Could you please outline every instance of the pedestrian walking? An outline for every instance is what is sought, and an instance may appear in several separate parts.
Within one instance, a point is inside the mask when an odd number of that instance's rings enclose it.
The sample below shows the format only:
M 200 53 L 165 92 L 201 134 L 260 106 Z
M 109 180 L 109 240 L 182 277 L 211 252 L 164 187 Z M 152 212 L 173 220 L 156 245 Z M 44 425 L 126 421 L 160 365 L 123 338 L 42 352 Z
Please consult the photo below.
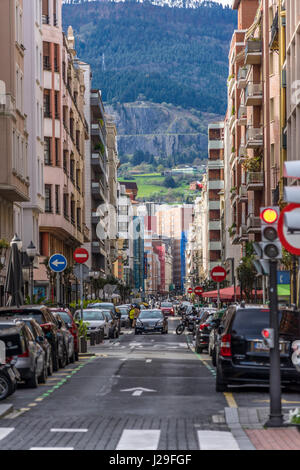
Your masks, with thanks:
M 129 315 L 130 327 L 133 328 L 133 326 L 135 315 L 135 309 L 133 305 L 132 304 L 130 308 Z

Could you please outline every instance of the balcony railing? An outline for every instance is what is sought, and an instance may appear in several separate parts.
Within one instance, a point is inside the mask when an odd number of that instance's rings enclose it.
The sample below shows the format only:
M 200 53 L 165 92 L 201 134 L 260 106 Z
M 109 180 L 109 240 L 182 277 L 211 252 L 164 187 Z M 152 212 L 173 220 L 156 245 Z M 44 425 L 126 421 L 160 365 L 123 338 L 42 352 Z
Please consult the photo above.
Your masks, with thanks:
M 247 190 L 260 190 L 264 188 L 264 174 L 261 170 L 261 172 L 248 172 L 247 175 Z
M 248 197 L 247 188 L 246 184 L 241 184 L 239 188 L 239 198 L 240 202 L 246 202 L 248 201 Z
M 241 67 L 238 72 L 237 86 L 239 90 L 246 87 L 247 81 L 248 68 L 246 67 Z
M 241 125 L 246 125 L 247 123 L 247 107 L 244 105 L 240 105 L 238 113 L 238 124 Z
M 262 41 L 258 40 L 248 40 L 246 41 L 245 52 L 245 62 L 246 64 L 255 65 L 260 64 L 262 59 Z
M 247 226 L 243 224 L 240 226 L 239 235 L 239 240 L 240 242 L 245 241 L 249 240 L 248 239 L 247 228 Z
M 0 94 L 0 116 L 5 116 L 5 115 L 14 117 L 16 108 L 15 103 L 15 99 L 9 94 Z
M 239 148 L 238 159 L 238 163 L 242 163 L 246 160 L 247 156 L 247 151 L 244 143 L 241 143 L 240 147 Z
M 262 127 L 256 128 L 252 127 L 248 127 L 247 131 L 246 132 L 246 148 L 258 148 L 263 146 L 263 129 Z
M 261 229 L 261 221 L 259 216 L 256 216 L 252 214 L 249 214 L 247 220 L 247 233 L 259 233 Z
M 42 24 L 48 24 L 50 23 L 49 18 L 49 16 L 47 15 L 42 15 Z
M 248 106 L 258 106 L 262 104 L 263 92 L 263 90 L 262 83 L 257 83 L 249 82 L 245 90 L 245 105 Z

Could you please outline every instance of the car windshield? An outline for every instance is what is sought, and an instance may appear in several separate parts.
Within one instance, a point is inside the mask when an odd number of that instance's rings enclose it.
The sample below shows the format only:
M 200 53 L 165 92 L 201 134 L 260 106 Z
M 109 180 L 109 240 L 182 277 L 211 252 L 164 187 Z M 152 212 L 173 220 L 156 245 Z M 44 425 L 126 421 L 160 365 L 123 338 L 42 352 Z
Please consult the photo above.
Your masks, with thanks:
M 258 309 L 248 308 L 237 310 L 232 327 L 232 333 L 240 335 L 258 336 L 261 337 L 261 331 L 265 328 L 269 327 L 269 322 L 270 310 L 267 308 Z M 300 338 L 300 319 L 299 312 L 293 311 L 279 311 L 279 333 L 282 335 Z
M 141 312 L 139 316 L 139 319 L 149 319 L 160 318 L 164 318 L 162 313 L 158 310 L 147 310 L 142 312 Z
M 171 309 L 172 305 L 172 304 L 167 302 L 163 302 L 161 305 L 161 307 L 170 307 Z
M 99 311 L 89 310 L 87 311 L 83 311 L 83 320 L 88 321 L 99 321 L 104 320 L 104 315 L 102 311 Z
M 60 312 L 56 312 L 54 313 L 59 313 L 59 314 L 62 319 L 66 324 L 71 323 L 71 319 L 67 313 L 63 311 L 58 311 Z

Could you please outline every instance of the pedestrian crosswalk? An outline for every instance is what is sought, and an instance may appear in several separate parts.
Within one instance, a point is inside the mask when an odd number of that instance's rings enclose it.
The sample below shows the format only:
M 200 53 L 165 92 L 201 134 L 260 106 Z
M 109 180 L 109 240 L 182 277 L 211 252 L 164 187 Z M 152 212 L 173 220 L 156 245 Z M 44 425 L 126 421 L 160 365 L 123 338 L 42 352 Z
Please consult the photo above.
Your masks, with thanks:
M 163 432 L 159 429 L 124 429 L 114 450 L 156 450 L 161 449 L 160 444 Z M 194 430 L 197 435 L 197 439 L 199 450 L 240 450 L 239 444 L 234 437 L 231 432 L 227 431 L 201 430 Z M 61 436 L 61 438 L 57 447 L 47 445 L 39 446 L 38 436 L 36 446 L 29 447 L 30 450 L 76 450 L 76 447 L 70 446 L 70 435 L 80 433 L 87 434 L 91 432 L 91 438 L 96 436 L 88 428 L 66 428 L 60 427 L 48 429 L 52 435 L 56 433 Z M 0 450 L 2 442 L 7 438 L 9 439 L 10 447 L 12 450 L 14 446 L 13 432 L 15 428 L 0 427 Z

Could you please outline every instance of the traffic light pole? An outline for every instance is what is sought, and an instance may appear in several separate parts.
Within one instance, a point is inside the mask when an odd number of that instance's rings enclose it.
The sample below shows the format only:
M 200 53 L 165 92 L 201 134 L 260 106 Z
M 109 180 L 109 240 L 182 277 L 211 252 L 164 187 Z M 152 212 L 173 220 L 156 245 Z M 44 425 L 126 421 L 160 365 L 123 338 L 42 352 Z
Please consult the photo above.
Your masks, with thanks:
M 279 336 L 278 311 L 277 282 L 277 260 L 270 260 L 270 326 L 274 331 L 274 348 L 270 348 L 270 413 L 268 421 L 266 423 L 266 427 L 279 427 L 283 425 L 283 419 L 281 401 L 281 384 L 280 361 Z

